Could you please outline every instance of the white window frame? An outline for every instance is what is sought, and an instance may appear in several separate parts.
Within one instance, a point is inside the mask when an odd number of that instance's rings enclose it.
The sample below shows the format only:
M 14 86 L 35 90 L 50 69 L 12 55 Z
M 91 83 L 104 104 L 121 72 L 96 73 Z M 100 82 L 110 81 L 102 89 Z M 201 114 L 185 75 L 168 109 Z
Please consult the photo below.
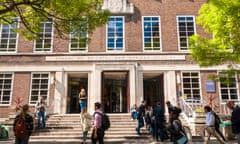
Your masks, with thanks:
M 112 17 L 116 18 L 120 18 L 118 17 L 122 18 L 123 25 L 122 29 L 123 27 L 123 38 L 122 36 L 123 40 L 123 46 L 121 50 L 117 50 L 115 46 L 113 50 L 109 50 L 108 47 L 108 25 L 109 25 L 107 22 L 106 27 L 106 52 L 114 52 L 112 53 L 120 52 L 124 52 L 125 50 L 125 17 L 123 16 L 110 16 L 109 19 Z M 115 41 L 114 44 L 116 43 Z
M 12 51 L 9 51 L 9 44 L 10 42 L 9 41 L 11 40 L 9 36 L 11 34 L 9 33 L 8 32 L 8 37 L 7 42 L 8 40 L 7 49 L 6 51 L 0 51 L 0 53 L 17 53 L 17 49 L 18 45 L 19 34 L 16 32 L 11 32 L 16 34 L 16 39 L 15 48 L 14 49 L 16 50 Z M 2 39 L 2 29 L 3 25 L 8 25 L 9 27 L 10 28 L 11 28 L 11 24 L 0 24 L 0 43 Z M 14 18 L 17 20 L 16 28 L 19 28 L 19 23 L 18 18 Z
M 11 74 L 11 86 L 10 90 L 9 103 L 7 104 L 2 104 L 2 97 L 3 99 L 2 94 L 3 93 L 0 93 L 1 97 L 0 95 L 0 102 L 1 100 L 0 106 L 10 106 L 12 101 L 13 88 L 14 80 L 14 73 L 10 72 L 0 72 L 0 74 L 5 74 L 3 75 L 7 74 Z M 1 87 L 0 87 L 2 92 L 3 92 L 3 88 Z
M 200 71 L 181 71 L 181 78 L 182 92 L 183 96 L 185 94 L 184 91 L 186 88 L 184 88 L 183 73 L 198 73 L 198 77 L 199 83 L 198 81 L 199 86 L 198 90 L 199 88 L 199 94 L 200 96 L 199 101 L 196 101 L 194 102 L 195 99 L 193 99 L 193 94 L 191 91 L 191 100 L 194 100 L 191 102 L 192 101 L 188 102 L 186 98 L 186 102 L 191 103 L 201 103 L 202 101 L 202 96 L 201 83 L 201 79 L 200 75 L 201 75 Z M 191 76 L 188 78 L 191 78 L 189 79 L 196 78 Z M 191 88 L 187 88 L 190 89 L 192 91 L 193 90 L 192 87 Z M 192 85 L 192 83 L 189 84 Z
M 51 82 L 50 75 L 51 77 L 50 72 L 32 72 L 31 75 L 30 91 L 29 101 L 29 105 L 34 105 L 37 103 L 30 103 L 35 101 L 31 101 L 33 86 L 32 88 L 33 82 L 33 75 L 36 74 L 48 74 L 48 82 L 47 95 L 45 101 L 48 105 L 49 101 L 49 97 L 50 91 L 50 80 Z M 40 94 L 40 90 L 42 89 L 38 88 L 38 98 L 36 102 L 39 100 L 40 96 L 43 96 Z
M 71 37 L 72 39 L 71 34 L 70 32 L 69 36 L 70 40 L 69 38 L 69 52 L 72 53 L 84 53 L 88 52 L 88 42 L 86 42 L 86 46 L 84 47 L 85 49 L 84 50 L 80 50 L 80 49 L 84 49 L 79 47 L 75 48 L 76 49 L 78 50 L 72 50 L 71 45 Z M 86 38 L 88 38 L 88 34 L 86 31 Z M 79 41 L 78 42 L 79 44 Z
M 42 22 L 40 23 L 45 25 L 46 23 L 51 23 L 52 28 L 51 35 L 51 45 L 48 51 L 44 51 L 44 48 L 39 48 L 42 50 L 36 50 L 36 40 L 34 40 L 34 52 L 37 53 L 51 53 L 53 48 L 53 44 L 54 30 L 53 20 L 51 21 Z M 44 29 L 42 29 L 42 32 L 41 30 L 40 34 L 45 35 L 45 27 L 44 25 Z M 42 45 L 43 46 L 44 41 L 42 40 L 41 46 Z M 44 39 L 45 41 L 45 38 Z
M 183 52 L 190 52 L 189 49 L 189 36 L 187 36 L 187 47 L 185 51 L 185 49 L 183 50 L 181 49 L 180 42 L 179 27 L 179 23 L 178 18 L 181 17 L 192 17 L 193 19 L 194 33 L 195 35 L 196 33 L 196 23 L 195 16 L 193 15 L 179 15 L 176 17 L 177 25 L 177 31 L 178 45 L 178 51 Z
M 161 31 L 162 33 L 161 28 L 161 17 L 159 16 L 142 16 L 142 45 L 143 43 L 142 47 L 144 52 L 162 52 L 162 34 Z M 149 50 L 145 50 L 144 43 L 144 37 L 145 39 L 144 34 L 144 18 L 147 17 L 158 17 L 159 21 L 158 20 L 159 26 L 159 41 L 160 45 L 159 50 L 154 50 L 152 46 L 151 48 L 153 49 Z M 152 35 L 151 38 L 152 39 L 153 39 Z
M 238 104 L 240 102 L 239 91 L 239 87 L 238 83 L 237 74 L 235 74 L 234 77 L 236 84 L 235 82 L 236 87 L 233 89 L 236 89 L 237 95 L 237 99 L 235 100 L 230 98 L 229 92 L 230 88 L 231 87 L 226 88 L 224 88 L 228 90 L 228 99 L 225 101 L 223 101 L 222 97 L 221 88 L 222 90 L 221 86 L 221 83 L 219 79 L 218 84 L 219 92 L 220 100 L 221 104 L 226 104 L 224 103 L 228 100 L 232 100 L 237 102 Z M 220 76 L 221 71 L 218 71 L 218 76 Z

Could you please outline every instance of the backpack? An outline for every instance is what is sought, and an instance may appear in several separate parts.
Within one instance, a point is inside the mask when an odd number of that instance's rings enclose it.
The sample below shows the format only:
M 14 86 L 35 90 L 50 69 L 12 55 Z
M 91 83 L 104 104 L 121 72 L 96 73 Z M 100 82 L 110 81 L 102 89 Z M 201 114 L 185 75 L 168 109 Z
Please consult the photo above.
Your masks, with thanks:
M 191 130 L 188 126 L 184 125 L 183 124 L 182 129 L 183 131 L 188 140 L 188 141 L 192 141 L 192 135 Z
M 110 127 L 110 120 L 108 115 L 104 113 L 94 112 L 96 113 L 100 115 L 101 115 L 102 119 L 101 127 L 104 131 L 109 129 Z
M 0 138 L 8 138 L 9 137 L 8 132 L 8 127 L 6 126 L 4 126 L 0 124 Z
M 23 118 L 19 118 L 16 122 L 15 129 L 15 134 L 17 138 L 21 138 L 25 137 L 27 133 L 27 129 L 25 121 Z
M 214 112 L 213 113 L 215 120 L 215 122 L 214 123 L 215 127 L 219 127 L 221 123 L 221 120 L 219 116 Z

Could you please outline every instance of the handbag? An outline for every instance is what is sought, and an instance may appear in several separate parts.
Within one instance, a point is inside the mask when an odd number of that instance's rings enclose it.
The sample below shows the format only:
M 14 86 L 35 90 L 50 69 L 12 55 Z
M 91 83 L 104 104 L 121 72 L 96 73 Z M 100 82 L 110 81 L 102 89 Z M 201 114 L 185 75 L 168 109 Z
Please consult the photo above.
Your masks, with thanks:
M 186 136 L 183 136 L 175 142 L 177 142 L 177 144 L 185 144 L 189 141 L 188 140 Z

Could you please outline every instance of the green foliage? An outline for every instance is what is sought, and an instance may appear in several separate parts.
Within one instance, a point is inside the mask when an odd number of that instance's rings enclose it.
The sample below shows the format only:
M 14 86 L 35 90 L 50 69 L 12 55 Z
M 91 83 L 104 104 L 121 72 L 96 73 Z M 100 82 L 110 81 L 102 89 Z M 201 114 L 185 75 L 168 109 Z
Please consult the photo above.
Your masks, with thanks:
M 28 39 L 35 39 L 37 33 L 41 30 L 39 26 L 41 22 L 49 21 L 49 18 L 52 18 L 55 32 L 56 32 L 58 37 L 63 37 L 73 31 L 80 33 L 84 31 L 90 33 L 92 33 L 95 28 L 104 24 L 108 21 L 109 12 L 102 10 L 102 0 L 1 0 L 0 5 L 0 17 L 1 23 L 9 24 L 15 22 L 11 20 L 14 17 L 18 17 L 23 25 L 24 26 L 17 30 L 20 34 L 24 35 Z
M 208 66 L 219 65 L 228 63 L 233 64 L 239 64 L 240 62 L 240 21 L 240 0 L 209 0 L 204 4 L 203 4 L 199 11 L 199 15 L 197 18 L 197 24 L 201 25 L 207 33 L 213 36 L 211 38 L 207 37 L 203 37 L 199 35 L 193 35 L 190 39 L 190 44 L 189 42 L 191 53 L 191 58 L 195 61 L 197 61 L 200 66 Z

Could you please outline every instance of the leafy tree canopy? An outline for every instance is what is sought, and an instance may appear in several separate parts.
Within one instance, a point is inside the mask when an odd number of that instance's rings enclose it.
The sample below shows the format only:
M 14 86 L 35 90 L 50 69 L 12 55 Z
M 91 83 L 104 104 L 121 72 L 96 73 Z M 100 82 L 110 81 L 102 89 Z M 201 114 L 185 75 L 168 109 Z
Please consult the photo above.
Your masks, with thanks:
M 228 63 L 232 66 L 240 64 L 240 0 L 209 0 L 204 4 L 202 5 L 199 11 L 199 16 L 197 16 L 197 24 L 201 25 L 208 34 L 213 37 L 203 37 L 199 35 L 194 35 L 190 38 L 190 42 L 191 58 L 196 61 L 197 61 L 200 66 L 208 66 L 219 65 Z M 234 67 L 230 67 L 231 69 Z
M 53 22 L 55 31 L 59 37 L 64 38 L 64 34 L 68 34 L 74 30 L 79 35 L 82 31 L 86 31 L 91 34 L 95 28 L 107 22 L 108 18 L 109 12 L 105 10 L 102 10 L 102 0 L 0 0 L 0 18 L 1 24 L 11 24 L 15 22 L 14 18 L 18 17 L 22 27 L 16 31 L 23 35 L 28 39 L 33 39 L 37 38 L 35 34 L 41 31 L 40 26 L 41 22 L 47 21 L 51 18 Z

